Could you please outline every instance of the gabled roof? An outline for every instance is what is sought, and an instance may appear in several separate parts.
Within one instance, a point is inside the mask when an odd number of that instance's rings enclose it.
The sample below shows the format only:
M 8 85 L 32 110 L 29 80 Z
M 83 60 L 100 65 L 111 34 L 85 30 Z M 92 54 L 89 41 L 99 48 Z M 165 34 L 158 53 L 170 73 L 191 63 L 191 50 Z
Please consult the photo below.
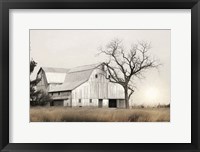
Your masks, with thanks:
M 66 73 L 55 73 L 51 72 L 50 74 L 50 72 L 46 72 L 45 75 L 46 75 L 47 83 L 51 84 L 52 83 L 57 83 L 61 84 L 64 83 L 66 75 Z
M 70 71 L 66 74 L 65 81 L 62 85 L 57 86 L 54 88 L 48 91 L 50 92 L 65 91 L 69 91 L 74 89 L 82 84 L 87 81 L 88 81 L 89 78 L 93 70 L 99 66 L 101 64 L 94 64 L 92 65 L 88 65 L 74 68 L 69 70 Z
M 39 71 L 38 70 L 38 75 L 42 69 L 45 73 L 48 85 L 50 83 L 62 83 L 60 84 L 64 83 L 66 74 L 69 70 L 70 69 L 59 68 L 45 67 L 41 67 Z
M 69 69 L 61 68 L 47 67 L 41 67 L 40 69 L 42 69 L 46 72 L 60 73 L 65 73 L 69 71 Z M 41 70 L 39 70 L 39 71 L 40 71 Z M 39 72 L 38 71 L 38 73 L 39 73 Z
M 80 66 L 73 68 L 68 71 L 69 73 L 76 72 L 84 71 L 93 69 L 100 65 L 102 63 L 96 63 L 98 64 L 94 64 L 88 65 Z

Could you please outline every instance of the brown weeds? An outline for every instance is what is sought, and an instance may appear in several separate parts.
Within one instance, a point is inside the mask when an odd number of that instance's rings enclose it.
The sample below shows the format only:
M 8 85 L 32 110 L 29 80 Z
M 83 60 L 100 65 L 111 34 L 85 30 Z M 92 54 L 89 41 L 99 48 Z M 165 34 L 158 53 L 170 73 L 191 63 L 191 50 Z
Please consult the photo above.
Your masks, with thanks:
M 33 122 L 169 122 L 170 120 L 170 109 L 168 108 L 144 108 L 124 109 L 117 109 L 111 108 L 113 109 L 105 108 L 78 108 L 56 107 L 31 107 L 30 110 L 30 121 Z

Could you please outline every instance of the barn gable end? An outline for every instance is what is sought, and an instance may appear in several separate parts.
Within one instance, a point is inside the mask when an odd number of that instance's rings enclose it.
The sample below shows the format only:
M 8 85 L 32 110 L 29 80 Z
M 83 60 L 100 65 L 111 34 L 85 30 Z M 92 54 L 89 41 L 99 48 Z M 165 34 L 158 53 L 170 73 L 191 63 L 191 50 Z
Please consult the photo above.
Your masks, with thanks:
M 69 70 L 68 69 L 58 68 L 42 67 L 41 67 L 38 72 L 37 74 L 37 78 L 41 79 L 39 83 L 37 85 L 37 89 L 39 90 L 43 90 L 41 91 L 47 92 L 57 86 L 62 84 L 64 82 L 66 74 Z

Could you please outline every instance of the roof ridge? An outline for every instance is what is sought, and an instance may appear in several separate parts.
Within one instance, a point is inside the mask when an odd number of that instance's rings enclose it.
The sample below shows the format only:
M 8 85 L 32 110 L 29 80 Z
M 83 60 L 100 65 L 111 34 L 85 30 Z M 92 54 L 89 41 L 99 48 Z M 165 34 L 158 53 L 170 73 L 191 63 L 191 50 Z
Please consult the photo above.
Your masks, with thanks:
M 40 66 L 40 68 L 50 68 L 61 69 L 65 69 L 70 71 L 72 69 L 78 68 L 86 66 L 98 65 L 102 64 L 100 61 L 99 63 L 89 64 L 78 66 L 71 68 L 64 68 L 60 67 L 62 68 L 58 67 L 46 66 Z M 84 69 L 83 71 L 85 71 Z
M 92 69 L 95 69 L 95 67 L 93 68 L 83 70 L 75 71 L 70 72 L 70 69 L 69 72 L 66 73 L 68 74 L 80 72 L 88 71 Z
M 55 67 L 45 66 L 41 66 L 41 68 L 50 68 L 63 69 L 71 69 L 69 68 L 65 68 Z
M 94 69 L 103 63 L 97 63 L 95 64 L 91 64 L 87 65 L 79 66 L 72 68 L 67 72 L 69 73 L 73 73 L 77 72 L 86 71 L 93 69 Z M 87 67 L 88 67 L 88 68 L 87 69 Z M 85 68 L 85 69 L 84 70 L 84 68 Z
M 74 67 L 74 68 L 86 66 L 96 65 L 99 64 L 99 65 L 103 63 L 100 62 L 98 63 L 88 64 L 80 66 L 78 66 Z

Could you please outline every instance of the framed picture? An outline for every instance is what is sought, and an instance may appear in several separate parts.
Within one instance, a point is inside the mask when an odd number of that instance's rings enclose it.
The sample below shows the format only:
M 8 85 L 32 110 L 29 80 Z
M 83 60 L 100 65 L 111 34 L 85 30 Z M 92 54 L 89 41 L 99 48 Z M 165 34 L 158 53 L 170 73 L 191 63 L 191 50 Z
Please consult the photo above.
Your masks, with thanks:
M 77 1 L 31 0 L 27 1 L 21 0 L 1 0 L 0 10 L 1 60 L 0 69 L 1 81 L 0 108 L 1 124 L 0 128 L 1 134 L 0 147 L 2 151 L 100 151 L 146 151 L 159 150 L 164 151 L 168 150 L 175 151 L 200 151 L 199 116 L 200 105 L 198 97 L 199 79 L 199 10 L 200 4 L 198 0 L 192 1 L 187 0 L 173 1 L 168 0 L 162 1 L 138 1 L 134 0 L 128 1 L 115 0 L 101 1 Z

